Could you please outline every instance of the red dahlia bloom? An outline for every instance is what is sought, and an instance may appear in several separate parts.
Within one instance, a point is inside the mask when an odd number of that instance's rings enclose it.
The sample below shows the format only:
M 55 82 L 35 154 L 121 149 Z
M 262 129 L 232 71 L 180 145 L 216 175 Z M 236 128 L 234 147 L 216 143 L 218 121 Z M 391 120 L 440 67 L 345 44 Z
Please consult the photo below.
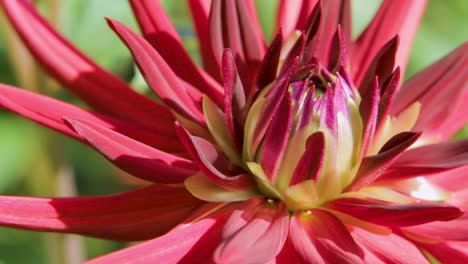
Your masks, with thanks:
M 119 240 L 152 240 L 91 261 L 95 263 L 179 263 L 204 262 L 229 263 L 426 263 L 432 258 L 444 263 L 468 263 L 468 218 L 462 213 L 467 205 L 468 140 L 446 141 L 467 122 L 468 103 L 467 74 L 467 43 L 400 86 L 411 42 L 424 8 L 424 1 L 384 1 L 372 22 L 357 40 L 350 39 L 350 1 L 280 1 L 276 36 L 268 46 L 264 41 L 251 1 L 190 0 L 190 6 L 201 47 L 204 69 L 196 66 L 183 48 L 180 39 L 157 0 L 130 0 L 144 37 L 116 21 L 108 19 L 109 25 L 129 48 L 150 87 L 163 100 L 161 104 L 135 92 L 123 82 L 94 63 L 53 30 L 26 0 L 0 0 L 1 5 L 19 34 L 34 56 L 51 75 L 97 111 L 89 111 L 43 96 L 5 85 L 0 85 L 0 106 L 92 146 L 118 167 L 153 184 L 132 192 L 104 197 L 58 198 L 0 197 L 0 224 L 18 228 L 73 233 Z

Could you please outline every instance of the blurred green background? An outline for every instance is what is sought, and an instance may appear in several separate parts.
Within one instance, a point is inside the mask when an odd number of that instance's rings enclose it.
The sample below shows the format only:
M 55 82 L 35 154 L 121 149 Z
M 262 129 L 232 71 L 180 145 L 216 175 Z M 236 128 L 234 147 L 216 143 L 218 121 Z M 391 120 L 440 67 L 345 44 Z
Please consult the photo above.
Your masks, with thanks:
M 128 177 L 114 168 L 103 158 L 85 146 L 4 111 L 0 109 L 0 194 L 7 195 L 50 196 L 85 195 L 108 194 L 134 188 L 136 182 L 131 182 Z M 104 16 L 117 19 L 136 29 L 136 24 L 126 0 L 35 0 L 39 7 L 64 35 L 83 51 L 100 64 L 133 84 L 136 89 L 147 91 L 146 85 L 136 73 L 129 53 L 107 26 L 103 19 Z M 87 259 L 110 252 L 127 245 L 123 243 L 73 236 L 37 233 L 4 228 L 0 228 L 0 263 L 60 263 L 77 261 L 83 258 Z M 406 77 L 410 76 L 443 56 L 468 39 L 467 23 L 468 9 L 468 0 L 430 0 L 420 28 L 417 34 Z M 20 86 L 28 85 L 33 89 L 76 104 L 81 104 L 40 72 L 34 79 L 24 67 L 20 76 L 10 60 L 12 53 L 19 52 L 17 48 L 7 49 L 9 35 L 2 23 L 0 26 L 0 82 Z M 184 1 L 173 1 L 167 0 L 162 2 L 185 42 L 187 48 L 198 62 L 197 45 Z M 353 2 L 353 24 L 355 37 L 370 20 L 378 7 L 380 1 L 368 0 L 358 0 Z M 276 0 L 257 0 L 261 23 L 267 36 L 271 35 L 276 5 Z M 71 252 L 78 256 L 62 256 L 66 245 L 74 248 Z M 460 133 L 461 137 L 468 136 L 468 131 Z M 34 65 L 24 61 L 35 72 Z

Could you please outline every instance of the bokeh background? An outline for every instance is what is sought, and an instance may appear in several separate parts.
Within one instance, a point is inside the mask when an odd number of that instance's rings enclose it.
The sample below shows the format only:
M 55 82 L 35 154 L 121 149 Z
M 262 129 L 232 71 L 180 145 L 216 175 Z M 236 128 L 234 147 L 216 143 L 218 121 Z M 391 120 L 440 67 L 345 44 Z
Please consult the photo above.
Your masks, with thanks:
M 87 147 L 0 109 L 0 195 L 55 196 L 92 195 L 115 193 L 130 189 L 140 184 L 109 164 L 106 160 Z M 136 24 L 126 0 L 36 0 L 35 2 L 43 13 L 59 31 L 99 64 L 131 83 L 135 88 L 144 93 L 148 92 L 148 88 L 136 70 L 129 53 L 124 46 L 107 26 L 103 17 L 115 18 L 136 29 Z M 50 234 L 0 228 L 0 263 L 51 263 L 75 263 L 116 250 L 128 245 L 128 243 L 107 241 L 98 239 L 56 234 Z M 468 39 L 468 0 L 430 0 L 420 28 L 417 34 L 405 79 L 439 59 Z M 55 97 L 79 105 L 84 105 L 71 96 L 39 69 L 20 44 L 0 13 L 0 82 L 19 86 Z M 185 1 L 179 0 L 162 0 L 163 4 L 184 40 L 185 45 L 196 61 L 200 61 L 197 54 L 197 45 Z M 358 35 L 373 16 L 380 3 L 376 0 L 354 0 L 353 5 L 353 24 L 354 36 Z M 260 21 L 267 36 L 271 36 L 276 10 L 276 0 L 257 0 Z M 456 137 L 468 137 L 468 131 L 465 127 Z

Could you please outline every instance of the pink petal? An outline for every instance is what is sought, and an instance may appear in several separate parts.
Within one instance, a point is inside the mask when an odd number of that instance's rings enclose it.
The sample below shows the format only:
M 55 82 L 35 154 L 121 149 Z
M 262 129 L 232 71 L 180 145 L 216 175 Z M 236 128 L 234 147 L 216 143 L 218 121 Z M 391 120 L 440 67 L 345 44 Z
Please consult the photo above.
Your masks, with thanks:
M 210 8 L 211 0 L 189 0 L 189 6 L 194 26 L 199 43 L 203 65 L 207 72 L 212 76 L 219 81 L 221 81 L 219 66 L 216 62 L 215 55 L 213 54 L 213 50 L 211 46 L 211 41 L 209 21 Z
M 281 102 L 276 113 L 274 115 L 266 133 L 263 142 L 261 161 L 262 166 L 267 176 L 272 182 L 276 182 L 276 175 L 280 165 L 287 146 L 287 143 L 289 139 L 292 120 L 293 119 L 291 110 L 292 106 L 291 97 L 289 93 L 286 93 Z
M 303 6 L 303 2 L 309 2 L 301 0 L 292 1 L 284 0 L 280 0 L 278 6 L 277 12 L 276 29 L 277 33 L 281 29 L 284 33 L 284 37 L 288 37 L 296 28 L 296 25 L 299 18 L 305 19 L 299 15 L 301 11 Z
M 117 116 L 124 117 L 146 123 L 157 123 L 165 126 L 173 122 L 173 117 L 166 107 L 158 104 L 134 91 L 124 82 L 103 69 L 91 61 L 56 32 L 37 12 L 27 0 L 12 1 L 2 0 L 0 3 L 14 27 L 31 52 L 44 68 L 51 75 L 72 92 L 96 109 Z
M 155 239 L 97 258 L 86 263 L 91 264 L 105 264 L 109 263 L 118 264 L 131 263 L 138 264 L 161 263 L 194 263 L 194 261 L 201 261 L 209 264 L 214 250 L 220 242 L 221 231 L 224 224 L 232 209 L 227 208 L 193 223 L 181 225 L 165 235 Z
M 282 203 L 275 205 L 266 204 L 264 198 L 256 197 L 247 202 L 245 207 L 241 207 L 232 214 L 226 223 L 222 233 L 222 241 L 214 253 L 214 260 L 218 263 L 264 263 L 274 258 L 281 250 L 288 235 L 289 219 L 289 215 L 286 206 Z M 243 225 L 238 225 L 240 221 Z
M 430 263 L 416 246 L 407 240 L 395 234 L 381 235 L 374 234 L 359 228 L 353 228 L 351 235 L 356 242 L 364 251 L 364 263 L 386 263 L 405 264 L 410 262 L 413 263 Z
M 296 212 L 292 217 L 290 225 L 290 237 L 297 254 L 302 260 L 303 263 L 361 263 L 362 252 L 354 241 L 347 229 L 341 221 L 333 215 L 324 210 L 318 209 L 312 209 L 309 214 L 302 212 Z
M 66 122 L 81 136 L 92 146 L 118 167 L 134 176 L 146 180 L 164 183 L 176 183 L 181 182 L 198 171 L 195 164 L 191 161 L 156 149 L 92 122 L 85 120 L 66 118 Z
M 463 166 L 468 164 L 468 138 L 467 140 L 449 141 L 436 144 L 427 145 L 407 150 L 398 157 L 392 165 L 381 178 L 384 179 L 403 179 L 416 176 L 433 174 Z
M 207 141 L 201 138 L 192 135 L 183 127 L 179 124 L 176 125 L 177 134 L 184 145 L 205 176 L 214 183 L 224 188 L 236 190 L 239 189 L 247 189 L 252 187 L 253 183 L 250 175 L 244 173 L 233 176 L 226 175 L 217 169 L 210 160 L 209 156 L 216 152 L 216 149 Z
M 160 127 L 146 127 L 130 121 L 84 110 L 78 107 L 41 95 L 30 92 L 10 86 L 0 84 L 0 106 L 8 110 L 41 124 L 79 140 L 83 140 L 83 138 L 67 126 L 62 117 L 70 117 L 87 120 L 94 123 L 116 131 L 143 143 L 168 151 L 182 151 L 183 147 L 172 132 L 173 127 L 165 128 L 162 123 Z
M 203 74 L 197 67 L 184 48 L 182 41 L 176 30 L 171 23 L 168 17 L 164 11 L 159 1 L 145 0 L 131 0 L 130 3 L 144 36 L 152 46 L 161 56 L 164 60 L 179 77 L 205 93 L 217 103 L 222 106 L 223 92 L 221 86 L 215 81 L 210 78 L 207 74 Z
M 420 134 L 412 132 L 403 132 L 396 135 L 389 140 L 376 155 L 365 157 L 362 161 L 353 183 L 346 189 L 350 191 L 358 190 L 370 184 L 379 178 L 394 162 L 399 156 L 419 138 Z
M 400 45 L 395 59 L 396 65 L 401 67 L 401 71 L 404 73 L 412 43 L 414 37 L 426 5 L 427 0 L 415 1 L 401 1 L 385 0 L 370 24 L 360 36 L 351 48 L 352 54 L 352 73 L 354 81 L 362 78 L 356 77 L 359 73 L 368 68 L 373 58 L 388 41 L 397 35 L 400 35 Z
M 468 182 L 466 179 L 466 175 L 468 175 L 468 165 L 466 165 L 452 170 L 430 175 L 427 179 L 441 187 L 450 191 L 462 191 L 468 189 Z
M 465 43 L 440 60 L 424 70 L 417 74 L 404 84 L 397 94 L 394 105 L 391 110 L 392 114 L 397 115 L 416 101 L 420 101 L 422 105 L 418 121 L 413 129 L 421 131 L 425 131 L 425 136 L 435 136 L 443 140 L 450 138 L 454 133 L 468 122 L 468 116 L 460 114 L 468 112 L 468 107 L 466 103 L 468 96 L 468 65 L 468 44 Z
M 144 39 L 126 26 L 114 20 L 107 19 L 109 26 L 116 32 L 132 53 L 143 75 L 150 86 L 161 99 L 170 107 L 185 117 L 201 124 L 204 123 L 203 115 L 199 106 L 199 102 L 201 102 L 201 94 L 195 88 L 188 84 L 182 82 L 175 74 L 157 51 Z
M 72 233 L 117 240 L 139 240 L 148 239 L 163 234 L 185 219 L 201 202 L 183 188 L 161 185 L 152 185 L 138 190 L 120 194 L 108 196 L 65 198 L 43 198 L 0 196 L 0 225 L 24 229 Z
M 339 198 L 328 203 L 328 206 L 332 209 L 337 210 L 363 220 L 380 225 L 391 227 L 401 227 L 418 225 L 435 221 L 448 221 L 460 217 L 463 213 L 459 208 L 444 204 L 426 203 L 400 204 L 396 204 L 374 199 L 346 198 Z
M 438 221 L 420 225 L 402 228 L 402 230 L 407 231 L 426 238 L 439 240 L 444 241 L 449 240 L 468 241 L 468 216 L 466 213 L 460 217 L 451 221 L 443 222 Z M 465 211 L 468 208 L 464 207 Z
M 429 252 L 432 256 L 436 258 L 439 263 L 462 264 L 468 263 L 468 241 L 458 242 L 454 242 L 451 241 L 442 243 L 434 244 L 421 244 L 422 247 Z
M 313 134 L 307 139 L 306 148 L 305 152 L 301 157 L 294 171 L 294 173 L 290 183 L 290 185 L 294 185 L 307 180 L 312 180 L 317 182 L 322 169 L 323 164 L 325 157 L 325 137 L 323 133 L 319 131 Z

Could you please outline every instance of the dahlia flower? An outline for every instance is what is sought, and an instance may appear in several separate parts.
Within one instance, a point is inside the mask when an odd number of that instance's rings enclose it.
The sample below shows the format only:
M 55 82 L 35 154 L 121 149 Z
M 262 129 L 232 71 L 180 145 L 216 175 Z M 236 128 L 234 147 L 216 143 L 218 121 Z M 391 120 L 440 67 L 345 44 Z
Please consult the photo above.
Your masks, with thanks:
M 151 183 L 132 192 L 100 197 L 56 198 L 0 197 L 0 225 L 24 229 L 72 233 L 118 240 L 150 240 L 90 261 L 90 263 L 423 263 L 431 261 L 446 263 L 468 263 L 468 217 L 462 213 L 467 207 L 468 140 L 447 141 L 468 120 L 467 43 L 463 45 L 401 85 L 411 43 L 425 6 L 425 1 L 384 1 L 371 23 L 356 40 L 351 39 L 350 1 L 280 1 L 275 35 L 270 44 L 266 43 L 259 26 L 253 1 L 190 0 L 189 4 L 201 50 L 203 68 L 197 67 L 184 49 L 181 40 L 158 1 L 129 0 L 143 36 L 115 20 L 107 19 L 108 24 L 129 49 L 148 84 L 161 100 L 153 100 L 132 90 L 128 85 L 94 63 L 63 38 L 44 20 L 27 0 L 0 0 L 1 6 L 25 44 L 47 72 L 94 110 L 87 110 L 44 96 L 6 85 L 0 85 L 0 103 L 2 107 L 89 145 L 122 170 Z

